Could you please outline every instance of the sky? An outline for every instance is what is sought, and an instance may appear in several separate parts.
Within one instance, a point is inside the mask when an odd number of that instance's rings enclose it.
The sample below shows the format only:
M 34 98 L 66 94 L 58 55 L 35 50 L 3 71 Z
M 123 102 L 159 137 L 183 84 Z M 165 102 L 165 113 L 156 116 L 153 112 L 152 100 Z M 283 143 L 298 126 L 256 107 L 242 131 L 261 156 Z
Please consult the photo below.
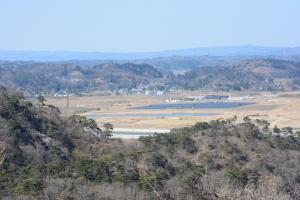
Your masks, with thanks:
M 0 0 L 0 50 L 35 50 L 60 51 L 64 50 L 73 51 L 122 52 L 141 52 L 217 46 L 254 45 L 284 47 L 300 46 L 300 0 Z

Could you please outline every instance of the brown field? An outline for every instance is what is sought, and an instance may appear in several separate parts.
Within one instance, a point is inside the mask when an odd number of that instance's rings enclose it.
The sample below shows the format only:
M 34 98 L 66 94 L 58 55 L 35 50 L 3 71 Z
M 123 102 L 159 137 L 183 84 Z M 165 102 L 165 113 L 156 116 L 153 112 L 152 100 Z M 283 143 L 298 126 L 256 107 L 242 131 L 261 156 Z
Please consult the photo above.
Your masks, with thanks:
M 208 121 L 213 119 L 222 118 L 224 119 L 232 117 L 236 115 L 240 121 L 246 116 L 251 116 L 251 118 L 260 118 L 268 120 L 272 126 L 277 125 L 280 127 L 290 126 L 294 128 L 300 128 L 300 92 L 265 93 L 217 93 L 220 95 L 229 95 L 235 97 L 235 100 L 228 100 L 228 101 L 251 102 L 256 104 L 237 108 L 223 109 L 204 109 L 200 110 L 192 109 L 176 109 L 154 110 L 140 110 L 128 109 L 133 106 L 140 106 L 144 105 L 166 103 L 165 99 L 176 98 L 181 98 L 191 96 L 202 96 L 208 94 L 215 94 L 211 92 L 178 92 L 160 96 L 154 96 L 136 95 L 132 96 L 128 95 L 95 96 L 75 97 L 70 97 L 70 101 L 69 108 L 66 107 L 66 98 L 49 98 L 47 103 L 60 107 L 65 115 L 69 115 L 75 112 L 84 115 L 99 113 L 106 114 L 128 114 L 132 113 L 137 114 L 170 113 L 178 113 L 182 112 L 187 113 L 219 113 L 219 116 L 201 117 L 169 117 L 147 118 L 103 118 L 95 120 L 100 126 L 104 123 L 109 122 L 113 123 L 115 128 L 146 129 L 167 129 L 183 127 L 192 125 L 199 121 Z M 237 100 L 238 97 L 248 96 L 252 97 L 251 99 Z

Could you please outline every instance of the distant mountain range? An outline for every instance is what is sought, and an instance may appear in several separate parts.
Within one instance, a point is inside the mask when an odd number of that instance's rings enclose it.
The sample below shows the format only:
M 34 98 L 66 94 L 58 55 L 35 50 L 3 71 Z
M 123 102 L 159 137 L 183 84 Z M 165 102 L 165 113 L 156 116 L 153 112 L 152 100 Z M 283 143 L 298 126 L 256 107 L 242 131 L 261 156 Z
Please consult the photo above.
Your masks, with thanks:
M 160 58 L 176 56 L 243 56 L 249 57 L 254 56 L 278 56 L 282 57 L 291 56 L 300 56 L 300 47 L 267 47 L 248 45 L 244 46 L 229 46 L 219 47 L 197 48 L 177 50 L 173 50 L 154 52 L 139 52 L 131 53 L 109 52 L 88 52 L 66 51 L 20 51 L 0 50 L 0 60 L 9 60 L 14 61 L 18 60 L 27 61 L 31 60 L 36 61 L 56 61 L 79 60 L 134 60 Z
M 99 91 L 107 91 L 126 90 L 157 87 L 162 90 L 177 89 L 196 90 L 200 89 L 211 90 L 226 90 L 281 91 L 300 90 L 300 47 L 281 48 L 252 46 L 236 46 L 234 47 L 219 47 L 191 49 L 145 53 L 102 53 L 66 52 L 0 51 L 0 85 L 26 92 L 30 94 L 36 94 L 42 91 L 49 94 L 69 90 L 79 94 L 84 93 L 91 93 Z

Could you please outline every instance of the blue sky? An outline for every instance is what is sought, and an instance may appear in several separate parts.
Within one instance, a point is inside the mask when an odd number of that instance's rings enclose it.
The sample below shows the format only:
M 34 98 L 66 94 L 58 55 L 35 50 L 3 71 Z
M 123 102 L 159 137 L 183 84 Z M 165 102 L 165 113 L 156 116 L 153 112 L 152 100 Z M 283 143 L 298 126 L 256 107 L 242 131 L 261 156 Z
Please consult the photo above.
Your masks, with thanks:
M 300 0 L 0 0 L 0 49 L 13 50 L 42 50 L 103 51 L 133 52 L 146 51 L 153 51 L 199 47 L 234 45 L 244 45 L 249 44 L 267 46 L 300 46 Z

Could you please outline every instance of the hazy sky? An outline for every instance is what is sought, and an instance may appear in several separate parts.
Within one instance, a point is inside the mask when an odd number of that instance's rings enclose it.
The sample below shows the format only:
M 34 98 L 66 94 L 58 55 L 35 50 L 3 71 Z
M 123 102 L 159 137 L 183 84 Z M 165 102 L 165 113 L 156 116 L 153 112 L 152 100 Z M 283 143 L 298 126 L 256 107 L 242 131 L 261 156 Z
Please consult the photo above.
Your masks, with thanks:
M 119 51 L 123 52 L 142 51 L 151 51 L 200 47 L 249 44 L 269 46 L 300 46 L 300 0 L 0 0 L 0 49 L 13 50 L 67 50 L 90 51 Z

